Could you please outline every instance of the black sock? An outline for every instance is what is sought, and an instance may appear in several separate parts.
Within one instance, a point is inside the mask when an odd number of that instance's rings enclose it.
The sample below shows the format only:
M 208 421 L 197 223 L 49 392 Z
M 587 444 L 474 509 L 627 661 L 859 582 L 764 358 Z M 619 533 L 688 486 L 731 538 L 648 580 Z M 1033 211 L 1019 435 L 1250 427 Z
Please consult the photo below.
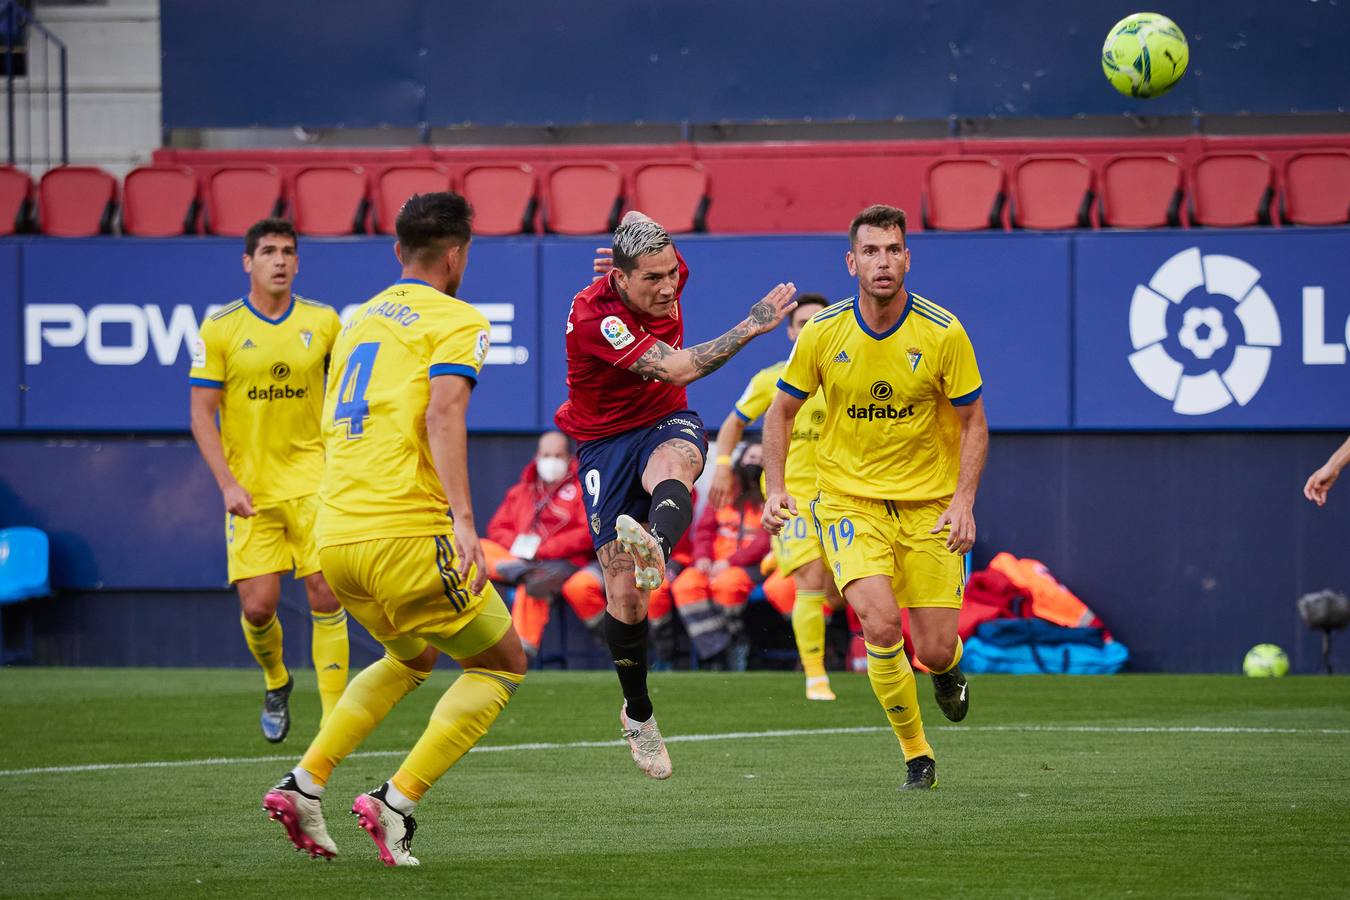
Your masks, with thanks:
M 627 716 L 634 721 L 643 722 L 652 717 L 653 709 L 647 690 L 647 647 L 648 623 L 645 618 L 637 624 L 629 624 L 622 622 L 606 611 L 604 618 L 604 634 L 612 654 L 615 667 L 627 705 Z
M 651 532 L 661 545 L 665 560 L 669 561 L 672 552 L 692 523 L 693 503 L 689 489 L 680 480 L 668 479 L 656 485 L 651 495 L 651 504 L 648 520 Z

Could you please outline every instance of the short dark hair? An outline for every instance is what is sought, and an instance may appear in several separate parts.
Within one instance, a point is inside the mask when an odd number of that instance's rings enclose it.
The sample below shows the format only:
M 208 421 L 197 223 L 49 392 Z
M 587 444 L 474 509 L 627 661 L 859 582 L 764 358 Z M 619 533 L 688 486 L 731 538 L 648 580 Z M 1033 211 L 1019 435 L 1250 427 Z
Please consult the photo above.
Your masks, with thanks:
M 855 216 L 850 225 L 849 238 L 851 245 L 855 243 L 859 229 L 864 226 L 870 226 L 883 229 L 899 228 L 903 240 L 907 235 L 907 217 L 904 210 L 883 204 L 876 204 L 863 210 Z
M 796 302 L 798 307 L 815 305 L 823 308 L 829 306 L 829 302 L 826 297 L 818 293 L 802 293 L 797 295 Z
M 399 243 L 406 257 L 425 259 L 442 253 L 451 244 L 465 245 L 471 240 L 473 209 L 467 200 L 458 193 L 448 191 L 413 195 L 405 202 L 396 219 L 395 228 Z
M 247 231 L 245 237 L 245 250 L 247 256 L 253 256 L 262 238 L 268 236 L 277 236 L 288 237 L 298 244 L 297 234 L 293 225 L 290 221 L 280 218 L 266 218 L 254 223 Z

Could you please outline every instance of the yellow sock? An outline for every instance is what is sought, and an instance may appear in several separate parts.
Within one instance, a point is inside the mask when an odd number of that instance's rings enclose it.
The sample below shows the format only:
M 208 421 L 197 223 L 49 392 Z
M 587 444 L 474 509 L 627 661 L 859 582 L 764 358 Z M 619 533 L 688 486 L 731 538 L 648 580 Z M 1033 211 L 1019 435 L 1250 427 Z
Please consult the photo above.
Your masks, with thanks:
M 940 675 L 949 672 L 957 666 L 962 658 L 963 654 L 963 643 L 959 635 L 956 640 L 956 646 L 952 661 L 948 666 L 940 670 L 929 667 L 930 674 Z
M 525 676 L 503 671 L 473 668 L 465 670 L 438 702 L 427 728 L 391 781 L 394 787 L 415 802 L 483 736 L 516 691 Z
M 824 652 L 825 637 L 824 590 L 809 591 L 798 589 L 792 610 L 792 628 L 806 678 L 825 677 Z
M 934 757 L 933 750 L 926 740 L 921 720 L 913 671 L 903 651 L 903 640 L 891 647 L 878 647 L 866 641 L 868 676 L 875 694 L 882 706 L 901 745 L 906 761 L 922 756 Z
M 318 784 L 324 785 L 338 763 L 354 750 L 404 697 L 426 680 L 428 673 L 419 672 L 386 655 L 353 678 L 302 758 L 299 766 L 310 773 Z
M 273 690 L 283 687 L 289 679 L 289 674 L 283 660 L 283 631 L 280 621 L 274 614 L 270 621 L 261 626 L 253 626 L 241 615 L 241 626 L 248 646 L 254 657 L 264 672 L 266 690 Z
M 347 683 L 349 659 L 349 649 L 346 611 L 341 609 L 333 613 L 323 613 L 311 611 L 313 623 L 312 636 L 312 658 L 316 673 L 322 708 L 321 728 L 342 695 Z

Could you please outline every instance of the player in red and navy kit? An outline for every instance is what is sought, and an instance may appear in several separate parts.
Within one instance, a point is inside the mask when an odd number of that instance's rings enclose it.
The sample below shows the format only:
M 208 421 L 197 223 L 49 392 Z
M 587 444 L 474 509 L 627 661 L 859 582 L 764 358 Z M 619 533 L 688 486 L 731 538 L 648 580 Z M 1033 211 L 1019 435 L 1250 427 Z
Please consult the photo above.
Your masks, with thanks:
M 662 583 L 669 554 L 692 522 L 693 506 L 690 492 L 704 465 L 708 442 L 699 415 L 687 408 L 685 385 L 717 370 L 752 338 L 771 330 L 795 307 L 793 284 L 779 284 L 751 308 L 749 316 L 718 338 L 683 349 L 684 324 L 679 302 L 689 271 L 663 227 L 640 213 L 629 212 L 613 236 L 613 268 L 574 298 L 567 322 L 568 398 L 555 414 L 559 428 L 578 441 L 577 455 L 592 537 L 604 575 L 607 600 L 604 629 L 625 699 L 620 722 L 637 767 L 652 778 L 668 778 L 672 769 L 647 691 L 647 593 Z

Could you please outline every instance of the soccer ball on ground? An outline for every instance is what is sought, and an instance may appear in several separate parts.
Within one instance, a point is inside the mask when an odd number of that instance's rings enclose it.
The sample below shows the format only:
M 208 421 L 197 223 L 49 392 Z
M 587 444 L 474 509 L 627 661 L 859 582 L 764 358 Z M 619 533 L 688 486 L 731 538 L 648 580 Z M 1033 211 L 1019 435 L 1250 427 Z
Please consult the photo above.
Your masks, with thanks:
M 1156 13 L 1141 12 L 1130 15 L 1118 22 L 1109 32 L 1102 50 L 1102 66 L 1107 78 L 1118 92 L 1127 96 L 1148 98 L 1162 95 L 1181 79 L 1187 68 L 1189 53 L 1185 35 L 1177 25 L 1168 18 Z
M 1256 645 L 1246 654 L 1243 664 L 1243 670 L 1246 675 L 1252 677 L 1277 677 L 1284 676 L 1289 671 L 1289 662 L 1286 654 L 1281 648 L 1273 644 L 1265 643 Z

